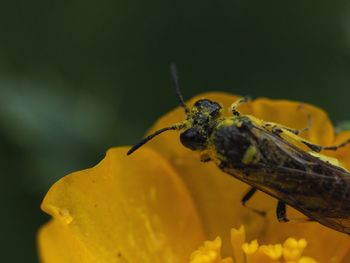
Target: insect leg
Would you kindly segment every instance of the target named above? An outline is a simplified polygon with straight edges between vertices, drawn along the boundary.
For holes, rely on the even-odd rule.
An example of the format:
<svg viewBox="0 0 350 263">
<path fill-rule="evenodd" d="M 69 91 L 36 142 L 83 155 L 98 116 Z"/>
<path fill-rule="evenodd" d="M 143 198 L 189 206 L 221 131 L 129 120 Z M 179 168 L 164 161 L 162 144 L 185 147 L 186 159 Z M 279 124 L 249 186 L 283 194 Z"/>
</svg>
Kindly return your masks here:
<svg viewBox="0 0 350 263">
<path fill-rule="evenodd" d="M 305 127 L 301 129 L 294 129 L 287 127 L 283 127 L 287 130 L 295 134 L 296 135 L 298 135 L 309 130 L 312 126 L 312 118 L 311 114 L 308 114 L 307 117 L 307 123 L 306 127 Z"/>
<path fill-rule="evenodd" d="M 345 141 L 337 145 L 330 146 L 326 147 L 322 147 L 322 150 L 337 150 L 337 149 L 345 146 L 350 143 L 350 138 Z"/>
<path fill-rule="evenodd" d="M 262 216 L 265 216 L 266 214 L 266 212 L 264 211 L 257 210 L 253 208 L 247 207 L 246 204 L 256 192 L 257 190 L 256 188 L 252 187 L 246 192 L 246 193 L 241 200 L 241 203 L 243 206 L 248 208 L 254 212 Z"/>
<path fill-rule="evenodd" d="M 241 200 L 241 202 L 243 206 L 246 206 L 247 200 L 248 202 L 250 198 L 254 195 L 257 190 L 256 188 L 252 187 L 246 192 L 246 193 Z"/>
<path fill-rule="evenodd" d="M 309 121 L 308 127 L 305 128 L 300 130 L 294 130 L 288 127 L 286 127 L 282 125 L 271 122 L 262 122 L 261 125 L 264 129 L 269 131 L 281 137 L 289 142 L 293 143 L 294 142 L 298 142 L 303 144 L 313 151 L 318 153 L 322 151 L 323 150 L 331 150 L 335 151 L 349 144 L 350 144 L 350 138 L 341 143 L 337 145 L 327 146 L 321 146 L 313 143 L 298 136 L 298 133 L 308 130 L 311 124 L 311 118 Z"/>
<path fill-rule="evenodd" d="M 294 132 L 292 132 L 290 128 L 274 123 L 268 122 L 264 122 L 262 125 L 263 128 L 269 131 L 291 143 L 295 143 L 296 142 L 301 143 L 305 145 L 313 151 L 318 153 L 322 150 L 327 148 L 328 147 L 323 147 L 316 144 L 314 144 L 300 137 Z M 349 140 L 346 144 L 350 142 L 350 138 Z M 334 146 L 330 147 L 333 148 Z M 298 130 L 293 130 L 296 131 Z M 341 145 L 344 146 L 346 145 Z"/>
<path fill-rule="evenodd" d="M 298 135 L 309 130 L 311 130 L 310 129 L 312 125 L 312 118 L 311 114 L 304 109 L 304 105 L 302 104 L 300 104 L 297 108 L 297 110 L 303 110 L 307 115 L 307 122 L 306 127 L 305 127 L 301 129 L 296 129 L 276 123 L 263 121 L 262 124 L 263 127 L 268 130 L 273 131 L 273 129 L 278 129 L 285 130 L 296 135 Z"/>
<path fill-rule="evenodd" d="M 237 100 L 232 104 L 230 108 L 233 114 L 233 115 L 238 116 L 240 115 L 238 111 L 237 110 L 237 109 L 240 105 L 249 101 L 250 101 L 250 98 L 248 97 L 243 97 Z"/>
<path fill-rule="evenodd" d="M 282 201 L 279 200 L 277 206 L 276 211 L 276 215 L 279 222 L 288 222 L 289 220 L 286 215 L 286 204 Z"/>
<path fill-rule="evenodd" d="M 312 151 L 319 152 L 323 150 L 331 150 L 335 151 L 339 149 L 340 148 L 344 147 L 350 143 L 350 138 L 345 141 L 337 145 L 327 146 L 321 146 L 314 144 L 311 143 L 307 141 L 301 140 L 302 143 L 309 147 Z"/>
<path fill-rule="evenodd" d="M 280 126 L 283 128 L 295 134 L 296 135 L 298 135 L 309 130 L 311 130 L 310 129 L 312 125 L 312 117 L 310 113 L 306 111 L 303 104 L 300 104 L 297 108 L 297 110 L 303 110 L 307 115 L 307 123 L 306 127 L 305 127 L 301 129 L 295 129 L 288 127 L 284 126 Z"/>
</svg>

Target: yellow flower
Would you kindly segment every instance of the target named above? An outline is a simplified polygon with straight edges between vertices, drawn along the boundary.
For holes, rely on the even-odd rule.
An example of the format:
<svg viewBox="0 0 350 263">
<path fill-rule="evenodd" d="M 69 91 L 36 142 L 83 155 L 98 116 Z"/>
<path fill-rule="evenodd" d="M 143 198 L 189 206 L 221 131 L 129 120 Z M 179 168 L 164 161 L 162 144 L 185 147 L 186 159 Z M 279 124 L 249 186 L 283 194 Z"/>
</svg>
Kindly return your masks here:
<svg viewBox="0 0 350 263">
<path fill-rule="evenodd" d="M 127 147 L 111 148 L 104 159 L 95 167 L 68 175 L 53 185 L 43 200 L 42 209 L 54 218 L 41 228 L 38 235 L 38 244 L 41 261 L 45 263 L 64 262 L 188 262 L 196 263 L 215 262 L 255 263 L 272 262 L 297 262 L 301 263 L 322 262 L 327 263 L 350 262 L 350 238 L 346 235 L 327 228 L 317 223 L 278 223 L 275 217 L 276 200 L 261 193 L 256 193 L 248 205 L 268 212 L 264 218 L 241 206 L 240 201 L 248 186 L 223 173 L 212 163 L 203 163 L 199 161 L 199 155 L 180 145 L 177 132 L 169 132 L 161 135 L 140 149 L 131 156 L 126 156 Z M 331 145 L 350 137 L 350 131 L 336 135 L 327 116 L 322 110 L 310 105 L 305 105 L 303 110 L 298 110 L 300 103 L 287 101 L 276 101 L 265 99 L 258 99 L 239 108 L 242 113 L 251 114 L 262 119 L 279 123 L 295 128 L 304 128 L 307 123 L 306 111 L 311 113 L 313 121 L 312 129 L 302 135 L 313 142 L 322 145 Z M 150 132 L 183 120 L 184 116 L 183 110 L 178 108 L 162 117 L 154 126 Z M 221 102 L 226 110 L 237 97 L 221 93 L 208 93 L 193 98 L 188 105 L 203 97 Z M 339 160 L 341 164 L 350 169 L 350 147 L 346 147 L 330 154 Z M 287 216 L 292 219 L 304 218 L 302 214 L 288 207 Z M 247 233 L 242 228 L 230 231 L 232 227 L 236 227 L 243 224 Z M 253 242 L 246 243 L 246 237 Z M 276 244 L 258 246 L 258 244 Z"/>
</svg>

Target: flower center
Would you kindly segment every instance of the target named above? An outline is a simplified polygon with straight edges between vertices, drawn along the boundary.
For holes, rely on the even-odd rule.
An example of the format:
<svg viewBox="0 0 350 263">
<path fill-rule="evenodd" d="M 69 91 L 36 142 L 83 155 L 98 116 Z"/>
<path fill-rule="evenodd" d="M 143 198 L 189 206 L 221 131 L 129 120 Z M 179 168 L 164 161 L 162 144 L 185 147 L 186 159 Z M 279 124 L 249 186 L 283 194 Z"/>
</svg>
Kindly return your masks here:
<svg viewBox="0 0 350 263">
<path fill-rule="evenodd" d="M 233 253 L 233 257 L 222 258 L 221 251 L 222 242 L 220 237 L 218 237 L 212 241 L 205 241 L 203 246 L 192 253 L 190 259 L 190 263 L 262 263 L 260 262 L 269 263 L 317 263 L 317 261 L 311 257 L 301 256 L 307 244 L 306 240 L 304 239 L 297 240 L 293 238 L 288 238 L 283 244 L 267 245 L 259 245 L 257 240 L 254 240 L 249 243 L 245 241 L 245 230 L 243 226 L 238 229 L 231 229 L 231 241 Z"/>
</svg>

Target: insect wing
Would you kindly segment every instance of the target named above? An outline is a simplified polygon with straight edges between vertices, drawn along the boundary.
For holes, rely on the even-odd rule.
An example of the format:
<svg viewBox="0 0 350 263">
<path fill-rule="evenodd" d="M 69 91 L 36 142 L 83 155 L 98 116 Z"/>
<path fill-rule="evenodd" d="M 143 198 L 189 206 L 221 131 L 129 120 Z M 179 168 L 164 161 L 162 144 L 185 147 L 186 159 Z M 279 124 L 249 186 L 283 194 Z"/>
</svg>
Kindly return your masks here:
<svg viewBox="0 0 350 263">
<path fill-rule="evenodd" d="M 254 173 L 259 174 L 264 180 L 262 184 L 258 183 L 255 187 L 273 196 L 298 210 L 311 219 L 336 230 L 350 234 L 350 173 L 340 167 L 333 165 L 314 156 L 292 144 L 286 141 L 282 138 L 260 127 L 254 126 L 252 130 L 256 134 L 260 141 L 265 140 L 273 143 L 275 149 L 287 157 L 290 162 L 285 162 L 280 165 L 271 165 L 268 160 L 264 164 L 260 164 L 244 168 L 249 173 Z M 293 162 L 294 166 L 288 166 Z"/>
<path fill-rule="evenodd" d="M 270 181 L 266 180 L 263 185 L 251 184 L 261 191 L 271 195 L 292 207 L 301 212 L 313 221 L 317 221 L 326 226 L 337 230 L 343 232 L 350 234 L 350 196 L 348 191 L 350 184 L 350 176 L 338 177 L 332 177 L 314 173 L 283 167 L 263 167 L 262 166 L 247 169 L 247 173 L 258 173 L 265 178 L 274 178 Z M 282 180 L 284 183 L 280 184 Z"/>
<path fill-rule="evenodd" d="M 286 156 L 298 163 L 305 166 L 316 167 L 314 166 L 324 167 L 329 173 L 320 174 L 320 175 L 331 176 L 340 176 L 338 177 L 349 176 L 350 178 L 350 173 L 343 168 L 322 160 L 319 158 L 301 149 L 295 145 L 285 140 L 279 136 L 268 131 L 258 126 L 253 125 L 252 131 L 256 134 L 260 141 L 267 141 L 272 142 L 276 149 L 281 152 Z M 287 168 L 292 168 L 290 167 L 283 166 Z"/>
</svg>

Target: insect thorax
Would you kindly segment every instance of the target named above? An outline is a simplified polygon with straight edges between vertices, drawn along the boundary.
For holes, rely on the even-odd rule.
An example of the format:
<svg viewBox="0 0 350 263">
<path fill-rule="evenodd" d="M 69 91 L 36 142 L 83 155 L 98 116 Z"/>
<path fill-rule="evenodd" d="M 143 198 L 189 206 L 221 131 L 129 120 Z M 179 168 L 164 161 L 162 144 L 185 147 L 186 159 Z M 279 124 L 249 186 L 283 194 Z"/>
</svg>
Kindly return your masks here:
<svg viewBox="0 0 350 263">
<path fill-rule="evenodd" d="M 260 159 L 260 155 L 259 151 L 257 147 L 256 139 L 251 132 L 251 125 L 250 121 L 241 117 L 233 117 L 229 119 L 225 119 L 220 123 L 218 124 L 216 128 L 213 132 L 209 141 L 210 148 L 215 149 L 216 154 L 215 158 L 220 160 L 220 166 L 228 166 L 233 167 L 238 169 L 243 166 L 255 163 Z"/>
</svg>

